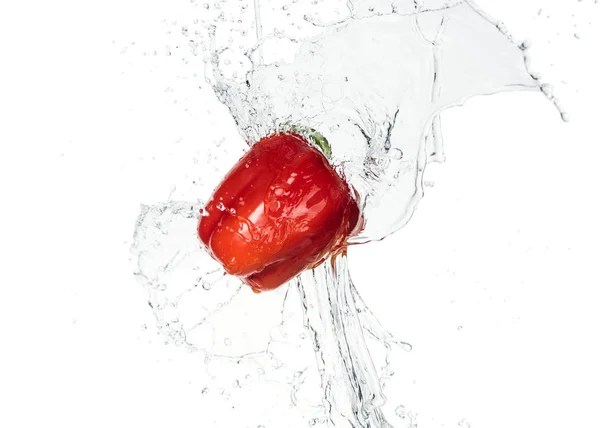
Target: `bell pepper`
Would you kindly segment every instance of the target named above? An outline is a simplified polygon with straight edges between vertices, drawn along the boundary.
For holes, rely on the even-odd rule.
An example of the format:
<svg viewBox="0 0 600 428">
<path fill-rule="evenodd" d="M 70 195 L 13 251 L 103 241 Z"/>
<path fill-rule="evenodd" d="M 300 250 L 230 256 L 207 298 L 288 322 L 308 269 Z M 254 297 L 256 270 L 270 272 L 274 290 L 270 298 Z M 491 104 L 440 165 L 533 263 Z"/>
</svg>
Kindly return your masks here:
<svg viewBox="0 0 600 428">
<path fill-rule="evenodd" d="M 329 145 L 323 145 L 324 138 L 315 133 L 307 139 L 293 129 L 289 132 L 272 135 L 256 142 L 234 166 L 216 189 L 204 208 L 198 224 L 199 238 L 213 258 L 222 264 L 226 272 L 239 277 L 256 292 L 275 289 L 305 270 L 318 266 L 328 256 L 344 249 L 348 238 L 356 227 L 360 216 L 358 205 L 348 185 L 333 168 L 324 155 L 309 139 L 326 150 Z"/>
</svg>

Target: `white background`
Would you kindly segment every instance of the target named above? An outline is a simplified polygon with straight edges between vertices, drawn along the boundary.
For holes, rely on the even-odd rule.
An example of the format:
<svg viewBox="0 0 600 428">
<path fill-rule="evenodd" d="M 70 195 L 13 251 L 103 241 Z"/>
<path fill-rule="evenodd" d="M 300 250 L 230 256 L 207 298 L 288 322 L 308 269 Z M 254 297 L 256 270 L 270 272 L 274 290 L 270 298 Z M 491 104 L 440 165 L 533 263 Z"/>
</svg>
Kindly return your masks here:
<svg viewBox="0 0 600 428">
<path fill-rule="evenodd" d="M 433 183 L 408 226 L 385 241 L 351 249 L 350 256 L 355 283 L 383 324 L 414 347 L 401 370 L 416 381 L 410 394 L 397 403 L 420 413 L 419 426 L 455 426 L 464 418 L 474 427 L 599 427 L 600 378 L 598 241 L 600 237 L 598 198 L 600 139 L 598 132 L 600 86 L 597 81 L 600 6 L 592 1 L 488 0 L 479 4 L 494 16 L 504 20 L 516 37 L 532 39 L 532 67 L 553 84 L 572 120 L 566 125 L 542 94 L 513 93 L 475 99 L 443 115 L 447 163 L 429 167 L 425 178 Z M 164 104 L 164 91 L 149 74 L 131 81 L 121 76 L 125 62 L 118 51 L 133 40 L 139 44 L 168 9 L 168 3 L 134 1 L 91 3 L 60 0 L 52 2 L 25 2 L 0 5 L 0 186 L 1 192 L 0 427 L 199 426 L 199 409 L 194 399 L 199 376 L 178 349 L 164 346 L 157 337 L 143 290 L 133 281 L 129 256 L 131 234 L 140 203 L 164 199 L 178 178 L 176 161 L 187 154 L 176 152 L 178 111 Z M 231 134 L 229 122 L 195 131 L 213 136 Z"/>
</svg>

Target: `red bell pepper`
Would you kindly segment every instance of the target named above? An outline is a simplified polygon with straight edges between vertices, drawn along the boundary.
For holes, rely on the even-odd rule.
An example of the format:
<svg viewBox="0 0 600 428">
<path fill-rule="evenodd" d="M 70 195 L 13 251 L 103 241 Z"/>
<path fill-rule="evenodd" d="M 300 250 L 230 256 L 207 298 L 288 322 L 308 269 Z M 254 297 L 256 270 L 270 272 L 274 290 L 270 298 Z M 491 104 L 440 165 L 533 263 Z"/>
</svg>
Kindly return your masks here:
<svg viewBox="0 0 600 428">
<path fill-rule="evenodd" d="M 222 264 L 228 273 L 239 277 L 256 292 L 274 289 L 291 279 L 304 270 L 316 267 L 329 255 L 345 248 L 347 237 L 354 231 L 359 219 L 359 208 L 346 182 L 337 174 L 321 151 L 297 132 L 276 134 L 262 139 L 253 145 L 224 178 L 205 207 L 198 225 L 199 238 L 213 257 Z"/>
</svg>

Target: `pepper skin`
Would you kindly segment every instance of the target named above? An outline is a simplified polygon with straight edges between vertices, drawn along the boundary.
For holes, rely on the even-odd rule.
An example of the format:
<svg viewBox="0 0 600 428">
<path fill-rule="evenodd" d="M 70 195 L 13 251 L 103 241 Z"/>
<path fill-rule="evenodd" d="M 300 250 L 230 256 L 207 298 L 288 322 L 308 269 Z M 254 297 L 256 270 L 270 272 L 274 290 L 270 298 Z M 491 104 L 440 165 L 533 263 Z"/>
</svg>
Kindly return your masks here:
<svg viewBox="0 0 600 428">
<path fill-rule="evenodd" d="M 295 133 L 281 133 L 264 138 L 254 144 L 229 172 L 214 192 L 201 217 L 198 226 L 198 236 L 213 257 L 223 265 L 227 273 L 238 276 L 256 292 L 275 289 L 304 270 L 316 267 L 329 255 L 345 248 L 347 237 L 354 231 L 359 219 L 359 208 L 344 180 L 338 175 L 321 152 L 300 135 Z"/>
</svg>

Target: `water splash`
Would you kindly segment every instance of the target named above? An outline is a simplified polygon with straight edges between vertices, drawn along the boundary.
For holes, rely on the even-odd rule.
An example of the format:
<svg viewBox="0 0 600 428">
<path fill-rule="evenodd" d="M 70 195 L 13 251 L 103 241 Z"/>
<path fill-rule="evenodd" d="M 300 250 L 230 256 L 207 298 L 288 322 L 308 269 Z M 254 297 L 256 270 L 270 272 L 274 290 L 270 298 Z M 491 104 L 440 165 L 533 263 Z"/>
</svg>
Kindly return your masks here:
<svg viewBox="0 0 600 428">
<path fill-rule="evenodd" d="M 240 51 L 233 46 L 221 46 L 214 26 L 209 34 L 212 67 L 209 71 L 217 97 L 229 108 L 244 139 L 250 143 L 292 122 L 318 129 L 331 142 L 334 164 L 361 195 L 366 221 L 365 230 L 351 242 L 360 243 L 382 239 L 406 224 L 423 194 L 422 176 L 427 162 L 444 160 L 440 115 L 447 108 L 462 104 L 471 97 L 511 90 L 541 90 L 559 107 L 559 103 L 545 85 L 536 80 L 528 68 L 527 44 L 515 43 L 502 24 L 491 19 L 470 2 L 383 2 L 351 1 L 345 16 L 338 17 L 334 24 L 317 24 L 318 33 L 303 40 L 275 28 L 272 33 L 264 35 L 253 48 Z M 221 61 L 226 53 L 246 58 L 235 65 Z M 262 63 L 254 57 L 259 46 L 263 49 L 265 58 Z M 265 22 L 256 25 L 264 28 Z"/>
<path fill-rule="evenodd" d="M 307 328 L 311 333 L 317 358 L 326 405 L 327 419 L 336 426 L 369 427 L 390 428 L 380 408 L 386 401 L 382 386 L 365 341 L 362 314 L 366 315 L 370 318 L 369 331 L 389 346 L 388 339 L 394 340 L 378 324 L 371 313 L 367 310 L 350 278 L 346 256 L 341 254 L 313 270 L 302 273 L 298 280 L 298 287 L 302 300 L 305 317 L 304 321 Z"/>
<path fill-rule="evenodd" d="M 231 114 L 241 136 L 250 143 L 290 124 L 315 128 L 325 135 L 332 147 L 333 165 L 359 192 L 367 227 L 352 243 L 382 239 L 407 224 L 423 194 L 423 173 L 428 162 L 444 162 L 441 116 L 445 109 L 462 104 L 469 98 L 509 90 L 532 90 L 544 93 L 568 119 L 551 90 L 529 69 L 528 44 L 515 41 L 500 22 L 494 21 L 470 1 L 419 0 L 358 0 L 325 2 L 298 0 L 285 4 L 263 0 L 243 0 L 233 5 L 217 0 L 204 6 L 201 19 L 181 28 L 180 35 L 189 40 L 193 30 L 197 37 L 187 43 L 193 57 L 202 57 L 205 79 Z M 225 275 L 219 265 L 201 250 L 195 231 L 203 203 L 171 201 L 143 208 L 137 222 L 132 250 L 136 257 L 136 274 L 148 290 L 150 304 L 165 340 L 205 354 L 204 366 L 213 384 L 203 389 L 202 397 L 215 395 L 236 403 L 251 426 L 324 426 L 378 428 L 392 427 L 384 415 L 385 387 L 394 374 L 390 356 L 395 349 L 411 350 L 410 344 L 396 340 L 368 309 L 351 280 L 345 256 L 336 257 L 272 293 L 255 296 L 236 279 Z M 400 405 L 394 412 L 411 426 L 417 426 L 417 416 Z M 253 396 L 270 397 L 272 405 L 263 409 Z M 372 339 L 383 351 L 379 358 L 367 341 Z M 246 396 L 259 410 L 242 406 L 244 400 Z M 223 418 L 220 426 L 235 426 Z M 232 313 L 240 324 L 231 325 Z"/>
<path fill-rule="evenodd" d="M 234 277 L 229 276 L 201 249 L 195 232 L 201 203 L 191 204 L 177 200 L 153 206 L 143 206 L 136 224 L 132 251 L 136 258 L 136 276 L 148 290 L 149 304 L 155 314 L 158 328 L 166 342 L 203 354 L 204 367 L 212 384 L 202 389 L 202 396 L 240 403 L 250 400 L 259 388 L 263 397 L 279 390 L 280 412 L 263 410 L 256 422 L 271 422 L 279 426 L 296 427 L 301 420 L 312 426 L 325 426 L 332 421 L 350 420 L 354 426 L 388 426 L 380 409 L 385 400 L 383 393 L 387 381 L 392 378 L 391 355 L 395 349 L 410 351 L 410 344 L 398 341 L 383 327 L 361 298 L 349 276 L 346 257 L 342 256 L 304 274 L 289 286 L 258 296 Z M 369 338 L 377 342 L 382 356 L 374 364 L 364 338 Z M 289 408 L 298 409 L 297 418 L 290 418 Z M 372 425 L 360 424 L 365 417 Z M 319 357 L 315 363 L 315 350 Z"/>
<path fill-rule="evenodd" d="M 201 203 L 172 202 L 149 206 L 143 205 L 136 224 L 132 252 L 136 257 L 136 275 L 147 289 L 149 298 L 148 302 L 156 317 L 158 327 L 164 334 L 167 340 L 178 345 L 184 345 L 193 350 L 210 350 L 214 343 L 214 332 L 207 317 L 221 311 L 240 291 L 243 284 L 234 277 L 225 276 L 221 267 L 199 247 L 196 232 L 195 233 Z"/>
</svg>

